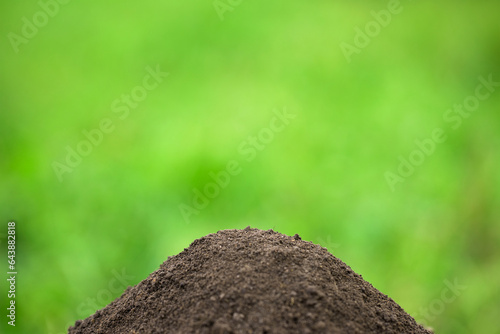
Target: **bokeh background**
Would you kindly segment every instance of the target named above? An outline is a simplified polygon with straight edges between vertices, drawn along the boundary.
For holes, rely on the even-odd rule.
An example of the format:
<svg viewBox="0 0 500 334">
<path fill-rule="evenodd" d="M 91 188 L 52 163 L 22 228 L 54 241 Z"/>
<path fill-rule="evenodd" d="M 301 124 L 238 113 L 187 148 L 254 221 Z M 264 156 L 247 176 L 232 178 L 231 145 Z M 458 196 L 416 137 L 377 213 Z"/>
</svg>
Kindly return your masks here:
<svg viewBox="0 0 500 334">
<path fill-rule="evenodd" d="M 499 329 L 500 157 L 500 89 L 492 93 L 456 130 L 442 118 L 446 111 L 474 93 L 481 76 L 500 81 L 499 1 L 400 1 L 401 11 L 348 62 L 340 47 L 341 43 L 354 44 L 355 30 L 374 20 L 371 12 L 387 9 L 388 1 L 338 3 L 330 1 L 242 1 L 220 16 L 211 1 L 126 2 L 111 0 L 61 3 L 55 14 L 15 52 L 8 33 L 22 34 L 23 24 L 43 9 L 37 1 L 19 2 L 4 1 L 0 5 L 0 192 L 1 250 L 6 253 L 7 221 L 17 221 L 17 327 L 8 327 L 2 314 L 1 333 L 66 333 L 68 325 L 93 313 L 120 295 L 126 285 L 138 284 L 170 256 L 179 253 L 195 239 L 221 229 L 252 227 L 277 230 L 324 246 L 437 333 L 489 333 Z M 187 221 L 178 209 L 180 204 L 192 205 L 193 189 L 202 190 L 211 180 L 209 173 L 222 171 L 230 160 L 238 161 L 242 169 L 210 203 Z M 429 138 L 434 128 L 442 128 L 447 136 L 414 172 L 391 190 L 384 173 L 397 171 L 400 156 L 407 158 L 417 147 L 414 141 Z M 82 131 L 95 129 L 108 117 L 115 128 L 74 168 L 59 180 L 53 162 L 65 163 L 68 147 L 75 149 L 85 138 Z M 142 83 L 148 67 L 170 73 L 124 120 L 110 105 Z M 297 116 L 248 162 L 237 148 L 269 126 L 275 110 L 286 111 Z M 7 307 L 5 278 L 1 280 L 1 310 Z M 449 283 L 461 286 L 451 293 Z M 1 267 L 7 272 L 6 254 Z"/>
</svg>

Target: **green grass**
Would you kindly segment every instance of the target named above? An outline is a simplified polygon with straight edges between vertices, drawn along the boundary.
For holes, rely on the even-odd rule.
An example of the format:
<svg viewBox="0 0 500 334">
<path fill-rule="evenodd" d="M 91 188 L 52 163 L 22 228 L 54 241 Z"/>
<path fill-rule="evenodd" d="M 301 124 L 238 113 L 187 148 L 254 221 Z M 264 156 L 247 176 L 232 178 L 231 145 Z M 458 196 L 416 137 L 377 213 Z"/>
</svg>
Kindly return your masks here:
<svg viewBox="0 0 500 334">
<path fill-rule="evenodd" d="M 278 231 L 322 244 L 415 317 L 431 306 L 427 323 L 439 333 L 486 333 L 498 327 L 499 299 L 500 222 L 499 126 L 500 91 L 496 91 L 454 131 L 443 119 L 444 112 L 475 92 L 479 77 L 491 75 L 500 82 L 497 2 L 402 1 L 403 10 L 348 63 L 338 45 L 342 42 L 353 43 L 355 26 L 363 27 L 373 19 L 369 11 L 386 9 L 387 2 L 347 4 L 244 1 L 220 20 L 210 1 L 158 3 L 92 2 L 69 2 L 15 54 L 7 36 L 10 31 L 20 34 L 23 16 L 30 18 L 41 9 L 37 3 L 1 3 L 0 129 L 0 242 L 5 250 L 8 220 L 17 221 L 18 294 L 17 327 L 10 328 L 3 319 L 0 327 L 2 332 L 63 334 L 70 323 L 86 317 L 121 294 L 108 288 L 115 271 L 125 270 L 133 285 L 142 280 L 169 256 L 177 254 L 194 239 L 221 229 L 253 227 Z M 416 147 L 414 140 L 427 138 L 436 127 L 444 128 L 448 137 L 393 193 L 384 178 L 385 171 L 396 171 L 400 154 L 407 158 Z M 223 170 L 230 159 L 240 161 L 242 169 L 210 204 L 185 223 L 178 204 L 192 202 L 192 188 L 202 189 L 211 180 L 208 173 Z M 67 146 L 74 148 L 85 138 L 81 131 L 97 128 L 103 118 L 111 118 L 115 127 L 60 183 L 52 167 L 53 161 L 64 162 Z M 112 111 L 111 103 L 142 83 L 147 66 L 157 67 L 171 74 L 122 120 Z M 285 108 L 297 117 L 248 163 L 237 150 L 241 143 L 270 125 L 274 110 Z M 468 288 L 439 308 L 446 281 L 457 281 Z M 8 287 L 2 282 L 2 296 Z M 2 297 L 2 309 L 9 301 Z"/>
</svg>

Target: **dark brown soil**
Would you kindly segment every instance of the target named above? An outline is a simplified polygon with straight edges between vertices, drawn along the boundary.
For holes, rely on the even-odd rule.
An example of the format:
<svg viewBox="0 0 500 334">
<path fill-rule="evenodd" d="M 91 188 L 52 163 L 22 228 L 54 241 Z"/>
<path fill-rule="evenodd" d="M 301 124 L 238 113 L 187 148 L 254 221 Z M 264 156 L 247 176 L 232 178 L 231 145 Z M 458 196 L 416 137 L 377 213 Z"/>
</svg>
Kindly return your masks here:
<svg viewBox="0 0 500 334">
<path fill-rule="evenodd" d="M 299 236 L 290 237 L 271 230 L 265 231 L 248 228 L 241 230 L 225 230 L 197 239 L 186 249 L 176 256 L 170 257 L 158 269 L 137 285 L 126 290 L 123 295 L 104 308 L 69 329 L 69 334 L 111 333 L 115 334 L 146 333 L 318 333 L 432 333 L 416 323 L 414 319 L 389 297 L 379 291 L 321 246 L 301 240 Z"/>
</svg>

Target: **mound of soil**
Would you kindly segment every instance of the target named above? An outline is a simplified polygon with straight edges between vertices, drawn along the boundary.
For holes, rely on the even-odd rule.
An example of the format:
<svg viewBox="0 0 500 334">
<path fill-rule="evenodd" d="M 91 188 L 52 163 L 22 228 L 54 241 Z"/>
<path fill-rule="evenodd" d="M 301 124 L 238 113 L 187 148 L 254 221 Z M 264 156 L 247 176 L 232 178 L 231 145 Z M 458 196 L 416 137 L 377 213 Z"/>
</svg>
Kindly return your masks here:
<svg viewBox="0 0 500 334">
<path fill-rule="evenodd" d="M 431 333 L 420 325 L 390 298 L 376 289 L 348 266 L 320 246 L 303 240 L 297 235 L 290 237 L 271 230 L 265 231 L 248 227 L 243 230 L 225 230 L 197 239 L 186 249 L 176 256 L 170 257 L 158 269 L 137 285 L 129 288 L 117 299 L 85 320 L 76 322 L 69 330 L 69 334 L 111 333 L 115 334 L 146 333 L 235 333 L 385 333 Z"/>
</svg>

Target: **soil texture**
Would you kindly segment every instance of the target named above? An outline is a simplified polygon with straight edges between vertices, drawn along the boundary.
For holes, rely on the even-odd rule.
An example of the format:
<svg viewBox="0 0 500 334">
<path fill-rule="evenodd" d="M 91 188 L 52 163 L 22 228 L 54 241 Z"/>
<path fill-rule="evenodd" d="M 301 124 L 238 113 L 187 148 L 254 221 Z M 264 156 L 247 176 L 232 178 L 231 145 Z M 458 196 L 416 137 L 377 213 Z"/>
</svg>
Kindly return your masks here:
<svg viewBox="0 0 500 334">
<path fill-rule="evenodd" d="M 432 333 L 421 326 L 394 301 L 376 289 L 348 266 L 319 245 L 304 241 L 297 235 L 291 237 L 271 230 L 265 231 L 248 227 L 243 230 L 223 230 L 196 240 L 179 254 L 168 258 L 159 268 L 135 286 L 129 288 L 117 299 L 85 320 L 79 320 L 69 330 L 69 334 L 111 333 L 116 334 L 147 333 L 196 333 L 200 334 L 289 333 L 382 333 L 386 334 L 417 333 Z"/>
</svg>

